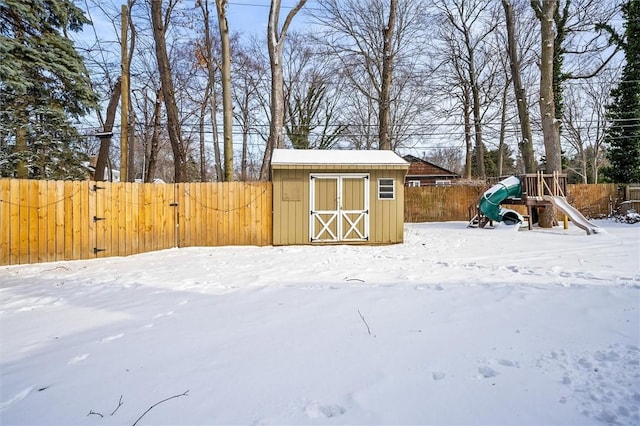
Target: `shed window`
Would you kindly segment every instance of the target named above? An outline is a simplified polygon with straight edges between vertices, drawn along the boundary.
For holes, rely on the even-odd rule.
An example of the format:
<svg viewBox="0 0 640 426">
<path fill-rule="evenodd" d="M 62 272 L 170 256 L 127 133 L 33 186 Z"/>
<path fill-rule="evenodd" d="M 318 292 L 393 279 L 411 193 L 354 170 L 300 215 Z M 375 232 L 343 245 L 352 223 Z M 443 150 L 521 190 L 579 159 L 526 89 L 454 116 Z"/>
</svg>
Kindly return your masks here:
<svg viewBox="0 0 640 426">
<path fill-rule="evenodd" d="M 395 179 L 378 179 L 378 199 L 385 200 L 391 200 L 395 199 Z"/>
<path fill-rule="evenodd" d="M 409 180 L 408 182 L 408 186 L 411 187 L 420 187 L 421 185 L 421 181 L 419 180 Z"/>
</svg>

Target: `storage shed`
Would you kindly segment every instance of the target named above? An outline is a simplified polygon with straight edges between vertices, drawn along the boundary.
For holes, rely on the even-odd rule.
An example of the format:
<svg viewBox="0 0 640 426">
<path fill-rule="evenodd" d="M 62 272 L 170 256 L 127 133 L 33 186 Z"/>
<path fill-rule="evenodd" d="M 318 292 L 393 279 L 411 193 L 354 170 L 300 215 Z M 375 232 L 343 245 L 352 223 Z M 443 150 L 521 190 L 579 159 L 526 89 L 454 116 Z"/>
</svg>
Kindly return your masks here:
<svg viewBox="0 0 640 426">
<path fill-rule="evenodd" d="M 301 150 L 275 149 L 271 163 L 273 187 L 273 245 L 342 243 L 346 244 L 384 244 L 399 243 L 403 241 L 404 210 L 404 178 L 410 164 L 391 151 L 335 150 Z"/>
</svg>

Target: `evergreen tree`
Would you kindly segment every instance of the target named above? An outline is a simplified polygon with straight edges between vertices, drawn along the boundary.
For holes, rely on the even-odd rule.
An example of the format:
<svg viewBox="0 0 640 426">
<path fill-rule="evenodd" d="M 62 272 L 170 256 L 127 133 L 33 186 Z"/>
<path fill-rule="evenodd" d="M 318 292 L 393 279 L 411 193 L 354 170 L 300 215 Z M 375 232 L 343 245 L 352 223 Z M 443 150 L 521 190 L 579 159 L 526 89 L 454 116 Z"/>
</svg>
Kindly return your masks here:
<svg viewBox="0 0 640 426">
<path fill-rule="evenodd" d="M 75 149 L 80 139 L 77 131 L 71 124 L 73 119 L 86 114 L 95 103 L 96 97 L 91 87 L 87 72 L 82 59 L 67 36 L 67 31 L 80 31 L 83 25 L 89 23 L 82 10 L 76 7 L 72 0 L 0 0 L 0 126 L 0 175 L 27 178 L 69 179 L 86 177 L 86 171 L 82 165 L 83 156 Z"/>
<path fill-rule="evenodd" d="M 623 36 L 619 37 L 611 30 L 612 38 L 625 53 L 626 63 L 623 69 L 621 80 L 616 88 L 611 91 L 612 102 L 607 108 L 607 117 L 610 123 L 604 140 L 608 145 L 607 157 L 611 165 L 603 170 L 604 175 L 614 182 L 621 183 L 640 182 L 640 0 L 630 0 L 621 6 L 625 21 L 624 25 L 625 31 Z"/>
</svg>

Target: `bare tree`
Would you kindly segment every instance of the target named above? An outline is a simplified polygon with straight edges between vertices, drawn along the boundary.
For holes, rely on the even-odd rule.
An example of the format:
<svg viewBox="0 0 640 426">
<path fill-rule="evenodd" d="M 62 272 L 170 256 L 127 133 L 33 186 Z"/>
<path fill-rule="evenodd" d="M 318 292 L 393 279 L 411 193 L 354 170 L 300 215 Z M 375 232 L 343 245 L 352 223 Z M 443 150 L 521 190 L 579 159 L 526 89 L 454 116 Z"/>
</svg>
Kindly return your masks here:
<svg viewBox="0 0 640 426">
<path fill-rule="evenodd" d="M 208 0 L 201 1 L 196 2 L 202 11 L 203 23 L 204 45 L 201 51 L 201 61 L 205 64 L 207 72 L 207 83 L 205 92 L 210 105 L 210 115 L 213 143 L 215 164 L 216 176 L 219 181 L 224 175 L 220 151 L 217 124 L 217 110 L 218 104 L 215 90 L 217 83 L 216 73 L 219 69 L 218 65 L 214 56 L 215 49 L 211 34 L 211 26 L 209 16 Z M 205 168 L 203 163 L 202 168 Z"/>
<path fill-rule="evenodd" d="M 557 0 L 531 0 L 531 5 L 540 23 L 541 31 L 540 84 L 539 103 L 545 151 L 547 173 L 562 172 L 561 148 L 559 135 L 560 121 L 556 118 L 554 93 L 553 89 L 555 40 L 554 16 L 557 6 Z M 544 228 L 552 228 L 555 218 L 555 208 L 551 205 L 541 210 L 539 217 L 539 225 Z"/>
<path fill-rule="evenodd" d="M 174 161 L 174 178 L 176 182 L 182 182 L 186 180 L 186 171 L 187 155 L 181 132 L 180 121 L 174 89 L 173 79 L 166 44 L 165 33 L 170 20 L 171 12 L 176 4 L 176 0 L 170 0 L 168 6 L 163 15 L 163 1 L 151 1 L 151 13 L 155 46 L 156 56 L 163 94 L 167 117 L 167 127 L 173 153 Z"/>
<path fill-rule="evenodd" d="M 517 49 L 516 32 L 516 22 L 513 7 L 510 0 L 502 0 L 502 4 L 505 11 L 506 18 L 507 40 L 507 46 L 511 75 L 511 79 L 515 95 L 522 139 L 518 143 L 519 148 L 525 168 L 525 173 L 532 173 L 536 171 L 536 165 L 533 147 L 533 135 L 531 127 L 528 100 L 526 90 L 523 84 L 521 74 L 521 63 L 520 56 Z"/>
<path fill-rule="evenodd" d="M 281 4 L 281 0 L 271 0 L 271 4 L 267 29 L 267 44 L 269 53 L 271 72 L 271 81 L 270 120 L 269 137 L 265 149 L 264 157 L 260 173 L 261 180 L 267 180 L 268 178 L 273 149 L 282 147 L 282 130 L 284 126 L 285 109 L 283 68 L 282 59 L 284 44 L 289 27 L 294 17 L 302 8 L 307 0 L 297 0 L 296 4 L 288 13 L 281 28 L 279 23 Z"/>
<path fill-rule="evenodd" d="M 380 149 L 385 150 L 391 150 L 390 114 L 391 104 L 391 86 L 393 82 L 394 50 L 392 45 L 394 36 L 396 17 L 398 4 L 398 0 L 390 0 L 389 17 L 386 26 L 382 28 L 383 40 L 382 65 L 380 102 L 379 113 L 379 127 Z"/>
<path fill-rule="evenodd" d="M 321 29 L 315 32 L 318 44 L 324 47 L 326 61 L 336 61 L 334 79 L 345 78 L 347 89 L 343 95 L 343 108 L 349 115 L 349 128 L 344 137 L 350 139 L 356 148 L 396 149 L 404 142 L 414 137 L 410 129 L 415 126 L 418 116 L 428 109 L 428 92 L 424 89 L 426 50 L 428 43 L 426 39 L 428 20 L 426 4 L 423 0 L 326 0 L 318 4 L 310 13 Z"/>
<path fill-rule="evenodd" d="M 554 69 L 553 86 L 556 111 L 556 118 L 562 121 L 564 108 L 563 85 L 566 81 L 577 79 L 589 79 L 601 72 L 616 55 L 619 49 L 616 45 L 612 49 L 608 39 L 608 32 L 602 30 L 602 23 L 607 24 L 615 19 L 618 10 L 613 1 L 591 0 L 563 0 L 559 0 L 554 14 L 555 33 L 554 48 Z"/>
<path fill-rule="evenodd" d="M 569 84 L 565 94 L 565 103 L 563 124 L 564 130 L 562 137 L 575 152 L 579 166 L 579 170 L 575 170 L 580 176 L 583 183 L 598 183 L 599 169 L 605 159 L 603 146 L 607 123 L 605 111 L 614 82 L 618 80 L 617 72 L 611 69 L 606 69 L 596 77 L 582 81 L 578 84 Z"/>
<path fill-rule="evenodd" d="M 434 164 L 456 173 L 462 174 L 462 170 L 463 168 L 461 152 L 458 148 L 436 148 L 429 153 L 425 158 Z"/>
<path fill-rule="evenodd" d="M 240 162 L 240 180 L 245 181 L 251 178 L 259 178 L 259 176 L 251 176 L 249 168 L 250 162 L 250 155 L 249 144 L 251 135 L 261 136 L 258 117 L 268 114 L 267 96 L 263 96 L 265 83 L 268 79 L 268 66 L 266 58 L 262 58 L 258 50 L 258 44 L 255 40 L 251 40 L 247 43 L 240 43 L 234 51 L 235 64 L 233 72 L 233 83 L 232 87 L 235 118 L 240 125 L 242 137 L 242 148 Z M 265 134 L 263 141 L 268 140 Z"/>
<path fill-rule="evenodd" d="M 557 6 L 557 0 L 531 0 L 531 4 L 541 24 L 541 47 L 540 70 L 540 99 L 539 103 L 544 141 L 547 173 L 556 172 L 562 172 L 561 155 L 561 149 L 559 135 L 560 121 L 556 119 L 553 85 L 554 50 L 555 42 L 554 16 Z"/>
<path fill-rule="evenodd" d="M 223 108 L 224 158 L 224 181 L 233 181 L 233 112 L 231 82 L 231 52 L 229 30 L 226 14 L 227 0 L 216 0 L 216 5 L 220 35 L 222 60 L 221 68 Z"/>
<path fill-rule="evenodd" d="M 339 71 L 333 67 L 334 63 L 329 61 L 317 50 L 319 45 L 314 45 L 312 37 L 308 34 L 297 32 L 291 32 L 288 37 L 289 42 L 285 47 L 283 54 L 285 86 L 285 103 L 286 107 L 285 130 L 289 141 L 295 149 L 329 149 L 337 143 L 346 126 L 339 124 L 341 120 L 338 107 L 343 80 L 339 76 Z"/>
<path fill-rule="evenodd" d="M 103 181 L 105 177 L 104 175 L 108 162 L 112 133 L 116 114 L 117 106 L 119 101 L 121 88 L 121 81 L 119 78 L 114 85 L 106 111 L 106 117 L 103 119 L 99 109 L 98 112 L 98 118 L 102 125 L 102 134 L 100 137 L 100 144 L 99 151 L 97 156 L 94 177 L 94 181 Z"/>
<path fill-rule="evenodd" d="M 462 94 L 469 94 L 471 98 L 463 97 L 463 101 L 470 100 L 470 107 L 472 115 L 473 131 L 475 142 L 475 153 L 476 173 L 478 177 L 485 178 L 484 155 L 485 148 L 483 139 L 484 129 L 483 116 L 487 111 L 493 99 L 500 96 L 501 91 L 496 91 L 494 87 L 496 74 L 492 64 L 495 60 L 495 54 L 490 53 L 493 49 L 487 50 L 490 36 L 497 28 L 497 19 L 494 7 L 494 2 L 490 0 L 437 0 L 436 7 L 442 16 L 441 29 L 441 35 L 449 49 L 446 56 L 459 82 L 463 85 Z M 466 105 L 463 110 L 467 111 Z"/>
</svg>

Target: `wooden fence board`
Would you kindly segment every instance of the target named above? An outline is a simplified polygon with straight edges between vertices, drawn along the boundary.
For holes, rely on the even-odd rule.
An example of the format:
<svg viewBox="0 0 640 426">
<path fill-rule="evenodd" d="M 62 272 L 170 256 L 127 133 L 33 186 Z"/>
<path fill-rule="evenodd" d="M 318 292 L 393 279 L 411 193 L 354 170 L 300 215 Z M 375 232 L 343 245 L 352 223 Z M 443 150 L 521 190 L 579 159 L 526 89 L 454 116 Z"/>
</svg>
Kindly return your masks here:
<svg viewBox="0 0 640 426">
<path fill-rule="evenodd" d="M 20 229 L 21 225 L 20 216 L 20 204 L 21 200 L 20 185 L 20 181 L 16 180 L 10 180 L 10 190 L 11 192 L 9 196 L 10 204 L 10 219 L 11 223 L 10 228 L 9 256 L 10 264 L 20 263 L 20 240 L 21 234 Z"/>
<path fill-rule="evenodd" d="M 5 179 L 0 179 L 0 264 L 9 264 L 10 252 L 11 220 L 10 189 L 10 181 Z"/>
<path fill-rule="evenodd" d="M 65 246 L 66 237 L 65 232 L 65 204 L 66 200 L 65 193 L 65 181 L 57 181 L 55 188 L 55 227 L 56 241 L 54 254 L 55 252 L 54 261 L 64 260 Z"/>
<path fill-rule="evenodd" d="M 38 181 L 28 181 L 27 207 L 28 235 L 26 239 L 26 246 L 28 262 L 31 263 L 37 263 L 42 261 L 39 255 L 39 218 L 39 205 L 40 201 L 39 196 L 40 186 Z"/>
<path fill-rule="evenodd" d="M 57 228 L 56 230 L 56 215 L 57 193 L 56 189 L 57 185 L 57 181 L 45 181 L 45 191 L 44 196 L 46 200 L 47 239 L 45 256 L 47 257 L 47 262 L 55 261 Z"/>
<path fill-rule="evenodd" d="M 48 181 L 37 181 L 38 190 L 37 211 L 37 232 L 36 239 L 37 237 L 38 260 L 39 263 L 49 261 L 47 253 L 49 236 L 48 215 L 47 217 L 48 209 L 47 205 L 48 201 L 47 189 Z"/>
<path fill-rule="evenodd" d="M 117 241 L 114 245 L 114 235 L 117 235 L 117 222 L 113 222 L 116 215 L 114 207 L 115 200 L 114 191 L 114 186 L 110 184 L 98 183 L 100 187 L 105 188 L 100 191 L 103 198 L 104 238 L 101 246 L 99 247 L 103 250 L 102 254 L 106 257 L 118 255 L 113 251 L 113 247 L 117 247 Z"/>
</svg>

